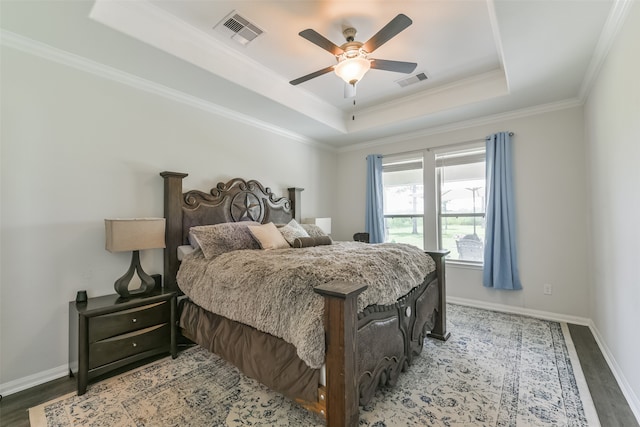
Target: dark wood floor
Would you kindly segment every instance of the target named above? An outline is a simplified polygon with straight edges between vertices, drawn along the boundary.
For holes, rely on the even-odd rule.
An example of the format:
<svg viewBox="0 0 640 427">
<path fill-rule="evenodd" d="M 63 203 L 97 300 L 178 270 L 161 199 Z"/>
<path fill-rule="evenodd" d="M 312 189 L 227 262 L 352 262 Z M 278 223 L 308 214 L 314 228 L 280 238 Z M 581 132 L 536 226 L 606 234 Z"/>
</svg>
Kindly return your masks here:
<svg viewBox="0 0 640 427">
<path fill-rule="evenodd" d="M 638 423 L 605 359 L 588 327 L 569 324 L 569 330 L 577 352 L 598 416 L 603 427 L 638 427 Z"/>
<path fill-rule="evenodd" d="M 599 349 L 589 328 L 585 326 L 569 325 L 569 329 L 599 417 L 602 427 L 640 427 L 636 420 L 602 354 Z M 28 408 L 35 406 L 75 390 L 75 379 L 65 377 L 5 397 L 0 402 L 0 426 L 23 427 L 29 427 Z M 115 375 L 120 372 L 115 372 L 110 375 Z"/>
</svg>

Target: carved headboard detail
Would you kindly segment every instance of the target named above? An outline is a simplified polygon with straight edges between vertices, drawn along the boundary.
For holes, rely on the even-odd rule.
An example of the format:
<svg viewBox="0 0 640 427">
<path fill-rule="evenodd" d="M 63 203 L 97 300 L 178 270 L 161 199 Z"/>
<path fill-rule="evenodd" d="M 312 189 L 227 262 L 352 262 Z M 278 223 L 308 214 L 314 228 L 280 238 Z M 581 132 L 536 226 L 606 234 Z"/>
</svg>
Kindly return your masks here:
<svg viewBox="0 0 640 427">
<path fill-rule="evenodd" d="M 159 173 L 164 179 L 164 212 L 166 220 L 166 246 L 164 254 L 164 287 L 171 290 L 178 290 L 176 279 L 179 263 L 177 256 L 177 247 L 188 243 L 188 234 L 191 227 L 201 225 L 210 225 L 227 222 L 252 221 L 263 223 L 287 223 L 293 218 L 300 222 L 300 198 L 301 188 L 288 188 L 290 198 L 277 197 L 271 190 L 255 180 L 246 181 L 240 178 L 235 178 L 225 183 L 219 183 L 207 193 L 197 190 L 193 190 L 183 193 L 182 188 L 182 181 L 188 174 L 168 171 Z"/>
</svg>

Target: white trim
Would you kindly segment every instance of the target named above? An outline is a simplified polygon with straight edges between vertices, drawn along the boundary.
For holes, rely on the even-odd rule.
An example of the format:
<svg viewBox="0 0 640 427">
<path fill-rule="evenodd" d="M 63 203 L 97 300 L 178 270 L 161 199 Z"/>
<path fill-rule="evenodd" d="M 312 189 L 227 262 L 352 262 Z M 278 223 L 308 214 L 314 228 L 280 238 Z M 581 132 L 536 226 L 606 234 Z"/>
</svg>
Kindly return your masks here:
<svg viewBox="0 0 640 427">
<path fill-rule="evenodd" d="M 502 69 L 495 69 L 484 73 L 455 81 L 450 83 L 437 86 L 433 88 L 422 91 L 383 103 L 375 104 L 371 106 L 363 108 L 358 111 L 358 117 L 361 118 L 365 115 L 378 112 L 387 112 L 391 108 L 397 108 L 405 105 L 413 101 L 420 101 L 427 98 L 436 96 L 444 92 L 449 92 L 460 89 L 466 90 L 477 85 L 484 86 L 488 86 L 490 81 L 504 81 L 506 86 L 506 78 Z M 493 95 L 491 97 L 497 96 Z"/>
<path fill-rule="evenodd" d="M 419 138 L 452 132 L 489 124 L 499 123 L 506 120 L 516 119 L 561 110 L 583 106 L 583 101 L 577 98 L 571 98 L 562 101 L 535 106 L 486 116 L 472 119 L 455 122 L 456 123 L 427 128 L 414 132 L 403 133 L 363 143 L 349 145 L 349 146 L 337 149 L 338 153 L 348 152 L 372 148 Z M 425 147 L 422 149 L 427 149 L 432 147 Z"/>
<path fill-rule="evenodd" d="M 483 269 L 483 265 L 481 262 L 480 264 L 476 263 L 466 262 L 459 260 L 451 260 L 447 259 L 446 262 L 447 268 L 451 267 L 452 268 L 468 269 L 471 270 L 482 271 Z"/>
<path fill-rule="evenodd" d="M 503 44 L 497 17 L 495 5 L 495 0 L 488 0 L 487 3 L 489 18 L 492 30 L 494 41 L 498 55 L 500 65 L 504 73 L 505 78 L 507 86 L 507 90 L 510 92 L 509 78 L 509 74 L 506 68 L 504 58 L 505 57 Z"/>
<path fill-rule="evenodd" d="M 582 402 L 584 403 L 583 408 L 585 412 L 585 416 L 587 420 L 588 426 L 599 427 L 601 426 L 600 422 L 585 376 L 567 324 L 566 322 L 561 322 L 561 327 L 567 349 L 572 366 L 575 380 Z"/>
<path fill-rule="evenodd" d="M 590 318 L 588 325 L 602 354 L 613 374 L 635 417 L 640 425 L 640 399 L 634 392 L 631 386 L 624 375 L 622 370 L 616 361 L 613 355 L 606 345 L 604 339 L 593 321 Z"/>
<path fill-rule="evenodd" d="M 547 320 L 559 322 L 563 322 L 587 326 L 590 324 L 591 320 L 587 318 L 556 313 L 530 309 L 522 307 L 511 306 L 507 305 L 457 297 L 447 296 L 447 302 L 460 305 L 507 313 L 516 314 Z"/>
<path fill-rule="evenodd" d="M 579 97 L 584 103 L 588 96 L 607 57 L 608 53 L 625 21 L 632 4 L 634 0 L 615 0 L 599 38 L 592 57 L 582 82 L 579 92 Z"/>
<path fill-rule="evenodd" d="M 2 29 L 0 33 L 0 43 L 5 46 L 100 77 L 110 80 L 156 95 L 238 122 L 288 138 L 296 142 L 332 152 L 336 152 L 335 148 L 327 144 L 316 141 L 302 135 L 260 120 L 251 117 L 183 92 L 134 75 L 106 65 L 6 30 Z"/>
<path fill-rule="evenodd" d="M 40 372 L 5 383 L 0 385 L 0 395 L 5 396 L 22 391 L 35 386 L 60 378 L 67 376 L 69 373 L 69 366 L 66 364 L 61 366 Z"/>
<path fill-rule="evenodd" d="M 180 18 L 148 1 L 143 0 L 129 1 L 95 0 L 89 18 L 179 58 L 285 106 L 293 111 L 297 111 L 324 124 L 341 133 L 346 133 L 346 117 L 342 110 L 313 94 L 301 88 L 296 88 L 280 75 L 256 61 L 223 43 L 218 42 L 207 32 L 194 27 Z"/>
</svg>

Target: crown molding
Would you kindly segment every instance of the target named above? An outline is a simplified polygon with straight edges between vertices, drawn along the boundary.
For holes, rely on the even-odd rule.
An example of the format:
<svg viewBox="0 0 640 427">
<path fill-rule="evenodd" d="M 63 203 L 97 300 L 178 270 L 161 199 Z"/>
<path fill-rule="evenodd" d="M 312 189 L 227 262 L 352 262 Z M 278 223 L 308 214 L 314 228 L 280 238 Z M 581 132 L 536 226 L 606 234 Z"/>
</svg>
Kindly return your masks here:
<svg viewBox="0 0 640 427">
<path fill-rule="evenodd" d="M 79 70 L 99 77 L 113 81 L 199 109 L 215 115 L 239 122 L 289 139 L 295 142 L 316 148 L 336 152 L 335 148 L 323 143 L 249 116 L 216 104 L 126 72 L 32 39 L 3 29 L 0 32 L 0 44 L 7 47 Z"/>
<path fill-rule="evenodd" d="M 634 0 L 615 0 L 606 22 L 601 33 L 593 55 L 586 72 L 579 91 L 579 99 L 584 103 L 592 88 L 614 42 L 625 21 Z"/>
<path fill-rule="evenodd" d="M 95 0 L 89 18 L 129 36 L 135 38 L 216 75 L 314 119 L 342 133 L 346 133 L 346 121 L 343 111 L 305 90 L 301 91 L 293 86 L 281 76 L 247 56 L 222 43 L 215 42 L 210 36 L 147 0 L 125 1 Z"/>
<path fill-rule="evenodd" d="M 349 132 L 355 132 L 394 123 L 400 116 L 405 120 L 422 118 L 443 111 L 462 107 L 471 104 L 506 95 L 508 94 L 506 78 L 502 69 L 494 69 L 494 70 L 429 89 L 392 101 L 362 109 L 357 112 L 358 120 L 351 123 L 348 127 Z"/>
<path fill-rule="evenodd" d="M 419 138 L 457 131 L 484 125 L 498 123 L 507 120 L 516 119 L 561 110 L 583 106 L 583 101 L 577 98 L 571 98 L 566 100 L 521 109 L 467 120 L 459 121 L 449 124 L 426 128 L 418 131 L 399 134 L 389 137 L 382 138 L 364 143 L 352 145 L 338 149 L 338 152 L 348 152 L 372 148 Z"/>
</svg>

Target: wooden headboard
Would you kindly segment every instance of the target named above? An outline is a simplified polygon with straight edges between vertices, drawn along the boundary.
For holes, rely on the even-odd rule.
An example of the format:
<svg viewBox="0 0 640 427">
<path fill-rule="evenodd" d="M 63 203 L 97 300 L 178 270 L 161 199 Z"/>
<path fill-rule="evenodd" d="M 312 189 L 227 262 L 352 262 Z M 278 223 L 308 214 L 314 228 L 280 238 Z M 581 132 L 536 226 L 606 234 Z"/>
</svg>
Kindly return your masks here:
<svg viewBox="0 0 640 427">
<path fill-rule="evenodd" d="M 201 225 L 210 225 L 227 222 L 252 221 L 263 223 L 287 223 L 293 218 L 300 222 L 300 195 L 302 188 L 288 188 L 289 198 L 275 196 L 268 187 L 255 180 L 246 181 L 240 178 L 235 178 L 225 183 L 221 182 L 207 192 L 192 190 L 183 193 L 182 180 L 189 174 L 165 171 L 160 173 L 164 180 L 164 215 L 166 219 L 166 229 L 164 257 L 164 289 L 179 291 L 176 279 L 179 266 L 177 255 L 177 247 L 188 244 L 188 235 L 190 227 Z"/>
</svg>

